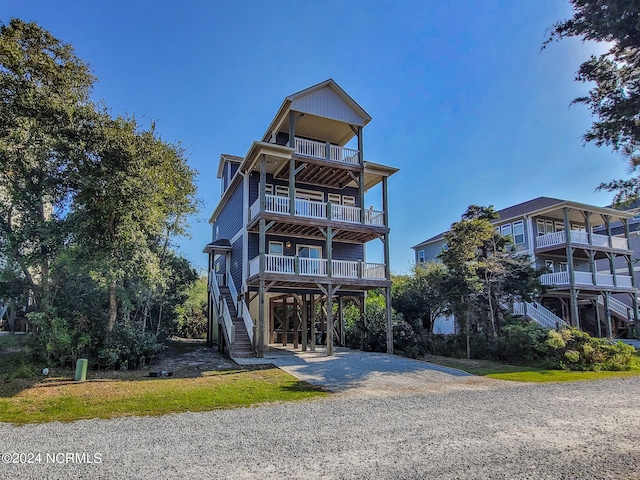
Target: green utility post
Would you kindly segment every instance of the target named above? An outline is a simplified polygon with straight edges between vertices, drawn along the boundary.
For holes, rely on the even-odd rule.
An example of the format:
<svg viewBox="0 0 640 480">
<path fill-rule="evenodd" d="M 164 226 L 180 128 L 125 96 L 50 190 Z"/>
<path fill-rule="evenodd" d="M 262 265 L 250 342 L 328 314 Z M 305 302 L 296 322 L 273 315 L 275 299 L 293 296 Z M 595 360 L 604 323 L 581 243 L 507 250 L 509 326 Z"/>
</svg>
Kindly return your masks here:
<svg viewBox="0 0 640 480">
<path fill-rule="evenodd" d="M 87 372 L 88 368 L 88 360 L 86 359 L 78 359 L 77 362 L 75 376 L 75 381 L 85 381 L 86 379 Z"/>
</svg>

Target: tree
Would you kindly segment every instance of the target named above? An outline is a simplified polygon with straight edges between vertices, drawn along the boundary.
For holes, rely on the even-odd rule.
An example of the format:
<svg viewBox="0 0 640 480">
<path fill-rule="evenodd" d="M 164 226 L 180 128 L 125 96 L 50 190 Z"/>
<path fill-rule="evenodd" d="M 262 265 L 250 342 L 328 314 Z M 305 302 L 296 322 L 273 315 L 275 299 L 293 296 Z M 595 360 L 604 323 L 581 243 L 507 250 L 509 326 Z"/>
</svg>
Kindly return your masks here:
<svg viewBox="0 0 640 480">
<path fill-rule="evenodd" d="M 0 254 L 18 266 L 20 275 L 29 286 L 37 307 L 46 305 L 49 298 L 50 264 L 65 243 L 65 234 L 62 223 L 69 206 L 69 171 L 73 162 L 84 154 L 80 138 L 82 133 L 91 123 L 93 108 L 89 96 L 94 78 L 87 64 L 76 56 L 72 47 L 60 41 L 35 23 L 28 23 L 12 18 L 8 25 L 0 25 Z"/>
<path fill-rule="evenodd" d="M 587 96 L 577 98 L 571 102 L 585 104 L 596 119 L 583 137 L 585 141 L 601 146 L 605 145 L 627 157 L 632 171 L 636 171 L 640 164 L 640 21 L 640 2 L 627 0 L 570 0 L 574 9 L 573 17 L 553 25 L 550 35 L 544 46 L 554 40 L 570 37 L 609 43 L 610 47 L 606 53 L 592 56 L 580 66 L 575 80 L 596 83 Z M 640 178 L 636 177 L 628 180 L 617 180 L 601 184 L 599 188 L 617 192 L 613 203 L 624 205 L 640 198 Z"/>
<path fill-rule="evenodd" d="M 118 314 L 118 289 L 126 278 L 140 277 L 156 293 L 162 297 L 166 288 L 166 278 L 163 271 L 171 239 L 176 235 L 185 233 L 186 217 L 197 209 L 194 181 L 196 172 L 187 165 L 183 150 L 178 146 L 167 143 L 158 138 L 153 124 L 149 130 L 142 130 L 134 118 L 117 118 L 113 120 L 102 114 L 93 152 L 85 162 L 80 163 L 73 177 L 74 195 L 70 220 L 73 226 L 73 239 L 85 252 L 94 277 L 108 286 L 109 312 L 106 331 L 113 330 Z M 157 324 L 159 328 L 162 309 L 161 305 Z"/>
<path fill-rule="evenodd" d="M 445 234 L 447 247 L 440 256 L 448 272 L 448 278 L 444 281 L 442 290 L 448 300 L 455 315 L 467 338 L 467 356 L 470 357 L 470 335 L 473 323 L 488 335 L 497 337 L 500 333 L 501 306 L 515 297 L 528 300 L 539 285 L 538 279 L 539 274 L 532 265 L 528 255 L 524 255 L 513 248 L 510 238 L 502 236 L 495 228 L 492 222 L 500 218 L 492 206 L 486 207 L 471 205 L 463 215 L 460 221 L 452 224 L 450 231 Z M 474 323 L 471 317 L 475 312 Z"/>
<path fill-rule="evenodd" d="M 392 290 L 392 301 L 394 309 L 403 315 L 404 319 L 415 325 L 416 322 L 420 322 L 422 327 L 426 329 L 429 334 L 433 334 L 433 327 L 436 319 L 448 311 L 449 305 L 445 294 L 446 282 L 448 274 L 446 267 L 442 263 L 434 262 L 418 264 L 413 267 L 410 275 L 394 278 Z"/>
</svg>

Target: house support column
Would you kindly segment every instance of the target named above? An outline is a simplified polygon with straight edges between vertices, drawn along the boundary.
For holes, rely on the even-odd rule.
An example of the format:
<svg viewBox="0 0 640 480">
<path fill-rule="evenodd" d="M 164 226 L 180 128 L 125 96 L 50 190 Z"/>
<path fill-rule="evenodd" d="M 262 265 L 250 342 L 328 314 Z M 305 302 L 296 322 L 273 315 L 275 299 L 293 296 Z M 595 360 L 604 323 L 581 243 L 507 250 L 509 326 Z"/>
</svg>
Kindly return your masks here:
<svg viewBox="0 0 640 480">
<path fill-rule="evenodd" d="M 574 288 L 570 288 L 570 310 L 571 314 L 572 322 L 575 327 L 579 329 L 581 328 L 578 307 L 578 303 L 577 303 L 579 291 Z"/>
<path fill-rule="evenodd" d="M 387 323 L 386 327 L 387 339 L 387 354 L 394 354 L 393 333 L 393 321 L 392 317 L 391 296 L 391 287 L 385 288 L 386 306 L 386 313 Z"/>
<path fill-rule="evenodd" d="M 610 306 L 610 292 L 606 291 L 608 292 L 604 292 L 604 300 L 605 318 L 606 324 L 605 324 L 607 336 L 608 339 L 612 339 L 611 313 Z"/>
<path fill-rule="evenodd" d="M 333 310 L 333 298 L 332 300 L 333 292 L 333 286 L 330 282 L 327 286 L 327 330 L 326 341 L 327 353 L 328 357 L 333 355 L 333 337 L 334 333 Z"/>
<path fill-rule="evenodd" d="M 283 313 L 283 325 L 282 329 L 283 331 L 282 344 L 283 346 L 287 346 L 287 340 L 289 323 L 288 306 L 286 297 L 282 299 Z"/>
<path fill-rule="evenodd" d="M 345 341 L 345 322 L 343 312 L 343 306 L 344 300 L 341 295 L 338 299 L 338 311 L 340 330 L 340 346 L 344 347 L 346 342 Z"/>
<path fill-rule="evenodd" d="M 638 339 L 639 338 L 640 338 L 638 331 L 639 327 L 640 329 L 638 310 L 638 305 L 637 298 L 635 293 L 631 294 L 630 293 L 632 304 L 632 312 L 634 323 L 634 338 Z"/>
<path fill-rule="evenodd" d="M 594 285 L 597 285 L 597 272 L 595 260 L 595 252 L 591 250 L 587 250 L 586 253 L 588 254 L 589 258 L 590 269 L 592 274 L 592 281 Z"/>
<path fill-rule="evenodd" d="M 361 350 L 364 350 L 366 337 L 365 335 L 366 329 L 365 311 L 366 291 L 362 296 L 359 303 L 359 320 L 360 332 Z"/>
<path fill-rule="evenodd" d="M 361 169 L 359 173 L 359 191 L 360 213 L 360 222 L 365 225 L 365 202 L 364 191 L 365 193 L 364 184 L 364 165 L 363 142 L 363 127 L 359 126 L 357 129 L 357 137 L 358 159 Z"/>
<path fill-rule="evenodd" d="M 298 300 L 296 296 L 294 296 L 293 307 L 293 345 L 296 350 L 299 346 L 298 333 L 299 328 L 298 305 Z"/>
<path fill-rule="evenodd" d="M 316 333 L 316 326 L 315 303 L 315 294 L 310 294 L 310 315 L 309 319 L 311 324 L 311 343 L 310 350 L 315 353 L 317 331 Z"/>
<path fill-rule="evenodd" d="M 264 313 L 265 305 L 265 281 L 261 279 L 259 282 L 259 290 L 258 297 L 259 301 L 258 306 L 259 311 L 258 314 L 258 330 L 257 353 L 257 358 L 264 358 L 264 339 L 265 311 Z M 261 265 L 263 263 L 261 258 Z"/>
<path fill-rule="evenodd" d="M 303 294 L 302 299 L 302 351 L 307 351 L 308 343 L 308 306 L 307 294 Z"/>
<path fill-rule="evenodd" d="M 607 255 L 609 262 L 610 272 L 613 277 L 613 282 L 614 286 L 617 286 L 617 277 L 615 269 L 615 259 L 614 261 L 615 254 L 610 252 L 611 253 L 607 253 Z"/>
<path fill-rule="evenodd" d="M 598 299 L 592 301 L 593 304 L 595 309 L 595 320 L 596 318 L 598 337 L 602 339 L 602 321 L 599 307 L 598 303 Z"/>
</svg>

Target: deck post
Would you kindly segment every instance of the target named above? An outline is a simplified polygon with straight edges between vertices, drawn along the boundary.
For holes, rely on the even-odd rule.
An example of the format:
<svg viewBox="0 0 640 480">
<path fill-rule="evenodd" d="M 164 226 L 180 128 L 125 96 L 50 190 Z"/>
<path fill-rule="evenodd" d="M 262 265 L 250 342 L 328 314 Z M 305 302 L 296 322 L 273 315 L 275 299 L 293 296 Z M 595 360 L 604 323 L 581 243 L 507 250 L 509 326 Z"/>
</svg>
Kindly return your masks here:
<svg viewBox="0 0 640 480">
<path fill-rule="evenodd" d="M 326 339 L 327 355 L 332 357 L 333 353 L 333 335 L 334 331 L 333 316 L 332 307 L 333 309 L 333 302 L 332 298 L 333 294 L 333 286 L 330 282 L 327 286 L 327 303 L 326 301 L 327 309 L 327 332 Z"/>
<path fill-rule="evenodd" d="M 265 314 L 264 310 L 265 304 L 265 281 L 261 278 L 259 281 L 259 302 L 258 306 L 259 310 L 258 317 L 258 331 L 257 354 L 258 358 L 264 358 L 264 336 Z"/>
<path fill-rule="evenodd" d="M 595 308 L 595 314 L 597 326 L 598 336 L 600 338 L 602 338 L 602 321 L 598 303 L 597 299 L 593 301 L 593 304 Z"/>
<path fill-rule="evenodd" d="M 630 294 L 632 302 L 632 311 L 634 323 L 634 338 L 638 339 L 639 337 L 638 329 L 640 328 L 638 310 L 638 305 L 637 298 L 635 294 Z"/>
<path fill-rule="evenodd" d="M 266 179 L 266 156 L 262 153 L 260 163 L 260 179 L 259 188 L 260 208 L 260 212 L 263 213 L 266 209 L 266 199 L 265 195 Z"/>
<path fill-rule="evenodd" d="M 343 348 L 345 345 L 345 323 L 344 319 L 343 310 L 344 297 L 340 296 L 339 298 L 338 296 L 338 313 L 340 325 L 340 344 Z"/>
<path fill-rule="evenodd" d="M 359 190 L 360 212 L 360 222 L 365 225 L 365 199 L 364 176 L 364 164 L 363 141 L 363 127 L 357 127 L 357 139 L 358 157 L 359 165 L 362 167 L 359 174 Z"/>
<path fill-rule="evenodd" d="M 612 277 L 613 275 L 613 283 L 617 288 L 617 277 L 615 269 L 615 264 L 614 260 L 615 254 L 611 252 L 607 253 L 607 255 L 609 261 L 610 270 Z"/>
<path fill-rule="evenodd" d="M 326 230 L 326 248 L 327 270 L 327 274 L 330 279 L 333 275 L 332 262 L 332 252 L 333 248 L 332 243 L 333 236 L 332 227 L 328 226 Z"/>
<path fill-rule="evenodd" d="M 315 353 L 316 339 L 316 334 L 317 336 L 316 328 L 315 305 L 315 294 L 310 294 L 310 313 L 309 320 L 311 324 L 311 343 L 310 350 Z"/>
<path fill-rule="evenodd" d="M 295 197 L 295 161 L 293 157 L 289 160 L 289 215 L 294 216 L 296 212 Z"/>
<path fill-rule="evenodd" d="M 302 298 L 302 351 L 307 351 L 308 339 L 308 307 L 309 307 L 308 303 L 307 294 L 305 293 Z"/>
<path fill-rule="evenodd" d="M 604 294 L 604 300 L 605 318 L 606 322 L 605 326 L 606 328 L 607 338 L 611 340 L 613 336 L 612 331 L 611 320 L 610 301 L 609 303 L 610 297 L 610 292 L 606 291 Z"/>
<path fill-rule="evenodd" d="M 609 247 L 613 248 L 613 242 L 612 238 L 611 225 L 610 216 L 608 215 L 603 215 L 604 218 L 607 232 L 608 240 Z"/>
<path fill-rule="evenodd" d="M 282 326 L 283 333 L 282 344 L 283 346 L 287 346 L 287 340 L 289 323 L 288 308 L 286 297 L 282 299 L 283 311 L 283 328 Z"/>
<path fill-rule="evenodd" d="M 360 299 L 359 310 L 360 322 L 361 330 L 361 350 L 364 350 L 366 337 L 365 335 L 366 329 L 365 311 L 366 291 Z"/>
<path fill-rule="evenodd" d="M 578 304 L 578 300 L 579 290 L 572 287 L 570 290 L 570 308 L 571 316 L 576 327 L 580 330 L 581 326 L 579 317 Z"/>
<path fill-rule="evenodd" d="M 293 307 L 293 329 L 294 333 L 293 338 L 293 343 L 294 349 L 297 349 L 299 345 L 298 338 L 298 331 L 299 327 L 298 316 L 298 304 L 297 297 L 294 296 Z"/>
<path fill-rule="evenodd" d="M 393 322 L 392 318 L 391 297 L 391 287 L 385 287 L 386 305 L 386 311 L 387 323 L 386 327 L 387 335 L 387 354 L 394 354 L 393 333 Z"/>
</svg>

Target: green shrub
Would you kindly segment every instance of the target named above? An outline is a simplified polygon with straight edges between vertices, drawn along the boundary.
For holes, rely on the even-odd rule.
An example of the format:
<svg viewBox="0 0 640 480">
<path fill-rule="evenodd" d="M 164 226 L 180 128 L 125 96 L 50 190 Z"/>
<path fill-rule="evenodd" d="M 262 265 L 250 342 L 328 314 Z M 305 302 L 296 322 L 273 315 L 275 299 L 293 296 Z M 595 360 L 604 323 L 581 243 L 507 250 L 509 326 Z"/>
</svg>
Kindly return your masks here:
<svg viewBox="0 0 640 480">
<path fill-rule="evenodd" d="M 486 355 L 490 359 L 519 364 L 534 363 L 538 362 L 544 359 L 548 348 L 546 344 L 547 336 L 547 330 L 535 323 L 528 322 L 517 321 L 506 325 L 502 327 L 502 336 L 493 340 Z"/>
<path fill-rule="evenodd" d="M 83 326 L 84 322 L 82 318 L 76 318 L 69 320 L 59 317 L 56 310 L 52 308 L 44 312 L 30 313 L 28 317 L 33 326 L 33 331 L 27 342 L 27 349 L 36 360 L 58 364 L 62 366 L 72 364 L 76 359 L 86 355 L 92 342 L 91 336 Z"/>
<path fill-rule="evenodd" d="M 147 362 L 166 347 L 161 343 L 157 342 L 156 336 L 149 332 L 141 330 L 138 325 L 125 324 L 117 323 L 104 346 L 98 353 L 98 366 L 107 368 L 125 370 L 138 368 L 143 362 Z"/>
<path fill-rule="evenodd" d="M 613 342 L 606 339 L 592 337 L 587 333 L 574 328 L 561 330 L 557 332 L 552 330 L 547 334 L 546 344 L 550 362 L 557 368 L 561 368 L 573 370 L 626 370 L 630 368 L 631 360 L 636 349 L 619 341 Z"/>
</svg>

